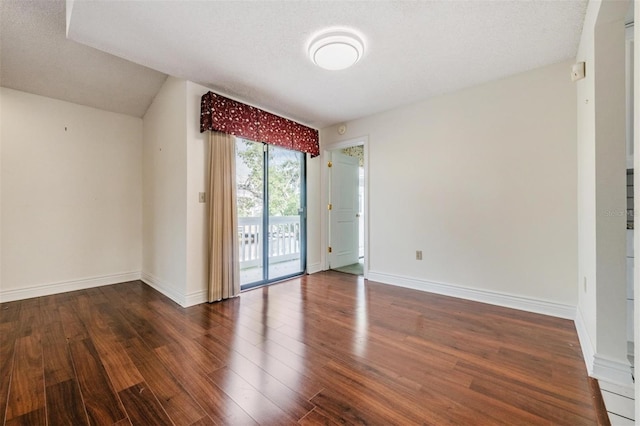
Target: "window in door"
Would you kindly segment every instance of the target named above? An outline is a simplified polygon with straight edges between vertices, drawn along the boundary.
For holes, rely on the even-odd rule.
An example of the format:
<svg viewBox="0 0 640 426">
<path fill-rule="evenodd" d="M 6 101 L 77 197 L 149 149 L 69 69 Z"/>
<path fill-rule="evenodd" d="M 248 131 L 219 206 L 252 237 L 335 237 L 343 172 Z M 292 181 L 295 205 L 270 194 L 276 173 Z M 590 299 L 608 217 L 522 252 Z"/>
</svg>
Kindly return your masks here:
<svg viewBox="0 0 640 426">
<path fill-rule="evenodd" d="M 300 152 L 238 138 L 236 153 L 238 212 L 238 226 L 241 288 L 245 289 L 302 274 L 305 269 L 306 254 L 305 173 L 305 155 Z"/>
</svg>

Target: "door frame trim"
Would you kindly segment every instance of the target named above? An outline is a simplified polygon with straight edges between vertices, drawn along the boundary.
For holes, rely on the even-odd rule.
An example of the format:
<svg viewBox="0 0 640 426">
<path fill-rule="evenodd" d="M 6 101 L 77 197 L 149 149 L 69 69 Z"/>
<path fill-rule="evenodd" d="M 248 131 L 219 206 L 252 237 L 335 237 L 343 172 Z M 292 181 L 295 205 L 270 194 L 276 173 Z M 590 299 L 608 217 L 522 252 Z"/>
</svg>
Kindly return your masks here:
<svg viewBox="0 0 640 426">
<path fill-rule="evenodd" d="M 321 218 L 321 248 L 321 260 L 322 270 L 329 270 L 329 259 L 327 252 L 329 239 L 329 213 L 327 208 L 330 190 L 328 169 L 327 164 L 331 151 L 337 150 L 359 145 L 364 145 L 364 267 L 363 274 L 365 279 L 368 279 L 369 271 L 369 257 L 370 253 L 369 246 L 369 154 L 369 137 L 366 135 L 325 145 L 321 153 L 321 204 L 323 211 Z"/>
</svg>

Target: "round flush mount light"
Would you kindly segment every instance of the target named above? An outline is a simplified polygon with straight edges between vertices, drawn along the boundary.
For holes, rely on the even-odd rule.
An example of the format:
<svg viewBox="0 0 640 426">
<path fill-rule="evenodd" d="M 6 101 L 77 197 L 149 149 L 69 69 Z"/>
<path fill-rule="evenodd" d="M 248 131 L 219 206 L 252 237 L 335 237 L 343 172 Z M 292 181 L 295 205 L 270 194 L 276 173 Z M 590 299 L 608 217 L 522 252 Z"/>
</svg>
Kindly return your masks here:
<svg viewBox="0 0 640 426">
<path fill-rule="evenodd" d="M 322 68 L 329 70 L 342 70 L 354 65 L 362 56 L 364 52 L 364 46 L 361 38 L 356 34 L 350 31 L 344 30 L 331 30 L 333 31 L 324 32 L 315 37 L 310 43 L 309 54 L 311 59 L 314 63 Z"/>
</svg>

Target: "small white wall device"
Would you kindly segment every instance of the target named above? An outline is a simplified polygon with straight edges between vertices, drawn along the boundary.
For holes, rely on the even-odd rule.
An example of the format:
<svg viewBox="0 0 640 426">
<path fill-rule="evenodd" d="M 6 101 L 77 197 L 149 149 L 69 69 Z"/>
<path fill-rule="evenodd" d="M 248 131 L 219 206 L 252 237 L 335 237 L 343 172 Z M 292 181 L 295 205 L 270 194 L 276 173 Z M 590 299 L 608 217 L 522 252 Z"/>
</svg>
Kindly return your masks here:
<svg viewBox="0 0 640 426">
<path fill-rule="evenodd" d="M 573 64 L 571 72 L 571 80 L 574 82 L 582 79 L 585 78 L 585 62 L 580 62 Z"/>
</svg>

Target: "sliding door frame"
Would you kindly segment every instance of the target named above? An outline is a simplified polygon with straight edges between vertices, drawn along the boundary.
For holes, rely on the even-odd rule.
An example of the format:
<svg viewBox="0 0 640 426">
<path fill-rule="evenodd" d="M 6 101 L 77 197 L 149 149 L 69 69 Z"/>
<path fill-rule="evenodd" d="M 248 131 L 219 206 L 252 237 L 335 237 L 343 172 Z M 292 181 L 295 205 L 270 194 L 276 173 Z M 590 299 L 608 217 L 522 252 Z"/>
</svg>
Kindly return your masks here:
<svg viewBox="0 0 640 426">
<path fill-rule="evenodd" d="M 306 153 L 300 153 L 301 157 L 300 169 L 300 207 L 299 211 L 300 219 L 300 271 L 295 273 L 270 279 L 269 268 L 270 264 L 269 247 L 270 243 L 269 232 L 270 219 L 269 186 L 269 168 L 270 164 L 269 153 L 272 145 L 261 142 L 250 141 L 256 143 L 262 143 L 263 147 L 263 197 L 262 220 L 263 235 L 261 240 L 262 248 L 262 280 L 250 283 L 241 284 L 241 291 L 243 291 L 285 280 L 305 274 L 307 265 L 307 171 L 306 163 L 307 157 Z"/>
</svg>

